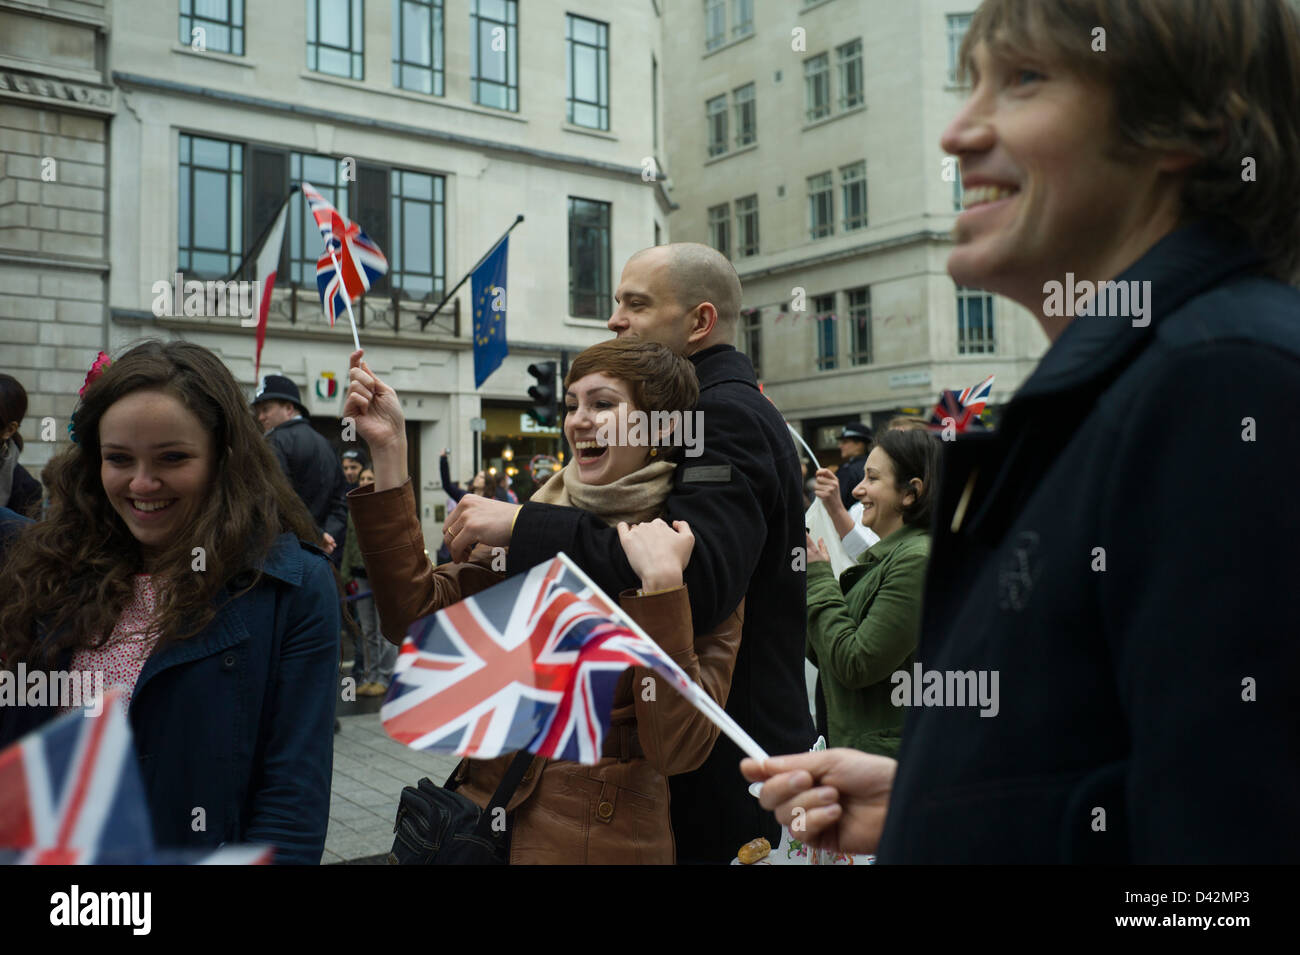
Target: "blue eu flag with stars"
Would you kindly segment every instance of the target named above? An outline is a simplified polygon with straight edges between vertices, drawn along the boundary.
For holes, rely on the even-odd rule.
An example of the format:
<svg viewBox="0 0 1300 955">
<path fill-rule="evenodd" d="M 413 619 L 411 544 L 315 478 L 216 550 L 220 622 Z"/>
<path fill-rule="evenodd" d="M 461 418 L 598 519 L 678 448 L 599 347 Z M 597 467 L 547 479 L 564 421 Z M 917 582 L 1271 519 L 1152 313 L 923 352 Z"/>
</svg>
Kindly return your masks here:
<svg viewBox="0 0 1300 955">
<path fill-rule="evenodd" d="M 508 352 L 506 333 L 506 291 L 508 240 L 507 236 L 473 273 L 471 282 L 473 309 L 473 344 L 475 387 L 479 387 L 502 363 Z"/>
</svg>

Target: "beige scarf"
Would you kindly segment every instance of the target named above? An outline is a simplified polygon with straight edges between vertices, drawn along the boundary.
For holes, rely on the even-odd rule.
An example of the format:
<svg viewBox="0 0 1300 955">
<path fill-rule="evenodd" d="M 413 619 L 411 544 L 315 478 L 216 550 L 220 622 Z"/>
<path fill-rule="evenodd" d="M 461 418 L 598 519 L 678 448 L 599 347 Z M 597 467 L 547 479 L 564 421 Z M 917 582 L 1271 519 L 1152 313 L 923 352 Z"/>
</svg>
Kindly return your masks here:
<svg viewBox="0 0 1300 955">
<path fill-rule="evenodd" d="M 576 460 L 572 459 L 558 475 L 551 478 L 531 496 L 530 501 L 578 508 L 593 514 L 612 526 L 624 521 L 630 524 L 653 520 L 662 514 L 664 503 L 670 491 L 675 464 L 667 461 L 654 461 L 606 486 L 585 484 L 577 475 Z"/>
</svg>

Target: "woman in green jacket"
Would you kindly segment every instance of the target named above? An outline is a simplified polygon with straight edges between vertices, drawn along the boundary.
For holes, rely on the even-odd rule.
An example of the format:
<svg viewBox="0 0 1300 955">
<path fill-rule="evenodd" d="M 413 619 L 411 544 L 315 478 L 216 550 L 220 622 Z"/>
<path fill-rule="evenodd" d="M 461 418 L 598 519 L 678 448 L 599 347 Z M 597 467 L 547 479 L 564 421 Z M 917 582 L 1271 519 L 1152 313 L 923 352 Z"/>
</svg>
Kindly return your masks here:
<svg viewBox="0 0 1300 955">
<path fill-rule="evenodd" d="M 891 703 L 892 673 L 912 666 L 918 639 L 925 571 L 928 558 L 931 490 L 939 455 L 938 439 L 928 432 L 891 430 L 882 433 L 867 460 L 864 478 L 852 493 L 865 506 L 861 523 L 879 535 L 880 539 L 836 580 L 823 542 L 808 539 L 808 659 L 819 668 L 819 683 L 825 698 L 828 745 L 897 757 L 905 711 Z"/>
</svg>

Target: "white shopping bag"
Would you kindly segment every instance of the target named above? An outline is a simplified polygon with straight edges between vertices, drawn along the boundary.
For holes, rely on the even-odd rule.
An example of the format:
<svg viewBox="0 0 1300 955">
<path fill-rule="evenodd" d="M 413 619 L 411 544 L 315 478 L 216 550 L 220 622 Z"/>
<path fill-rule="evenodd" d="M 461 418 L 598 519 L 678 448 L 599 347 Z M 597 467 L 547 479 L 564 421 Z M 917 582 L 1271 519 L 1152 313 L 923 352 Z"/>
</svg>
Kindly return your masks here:
<svg viewBox="0 0 1300 955">
<path fill-rule="evenodd" d="M 856 563 L 846 551 L 829 515 L 820 499 L 815 499 L 805 514 L 805 526 L 814 541 L 824 541 L 830 560 L 832 570 L 837 578 L 846 569 Z"/>
</svg>

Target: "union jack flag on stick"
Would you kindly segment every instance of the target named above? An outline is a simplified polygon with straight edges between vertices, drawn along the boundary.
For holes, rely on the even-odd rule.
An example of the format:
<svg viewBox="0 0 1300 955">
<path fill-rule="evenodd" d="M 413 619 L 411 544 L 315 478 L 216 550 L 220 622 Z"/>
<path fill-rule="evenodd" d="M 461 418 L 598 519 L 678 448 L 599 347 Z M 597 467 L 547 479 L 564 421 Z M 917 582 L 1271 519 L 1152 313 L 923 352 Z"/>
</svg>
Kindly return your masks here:
<svg viewBox="0 0 1300 955">
<path fill-rule="evenodd" d="M 360 348 L 351 302 L 369 290 L 373 282 L 388 271 L 388 263 L 381 249 L 359 227 L 341 214 L 310 183 L 302 181 L 301 190 L 321 231 L 326 251 L 317 261 L 317 283 L 324 308 L 332 327 L 340 309 L 345 309 L 349 319 L 356 349 Z"/>
<path fill-rule="evenodd" d="M 0 864 L 262 864 L 270 861 L 270 847 L 235 846 L 214 850 L 159 850 L 154 847 L 151 821 L 137 767 L 130 729 L 118 690 L 105 694 L 101 712 L 93 716 L 80 709 L 61 716 L 0 751 Z"/>
<path fill-rule="evenodd" d="M 962 433 L 970 429 L 973 422 L 977 421 L 990 397 L 995 375 L 990 375 L 979 384 L 961 391 L 947 390 L 941 393 L 940 399 L 932 413 L 929 423 L 931 430 L 943 430 L 950 419 L 956 432 Z"/>
<path fill-rule="evenodd" d="M 562 552 L 553 559 L 412 624 L 400 650 L 393 684 L 380 713 L 388 735 L 414 748 L 486 759 L 517 750 L 528 750 L 540 756 L 593 764 L 600 760 L 617 681 L 626 667 L 641 666 L 654 670 L 721 728 L 747 754 L 762 760 L 767 755 L 744 730 Z"/>
</svg>

